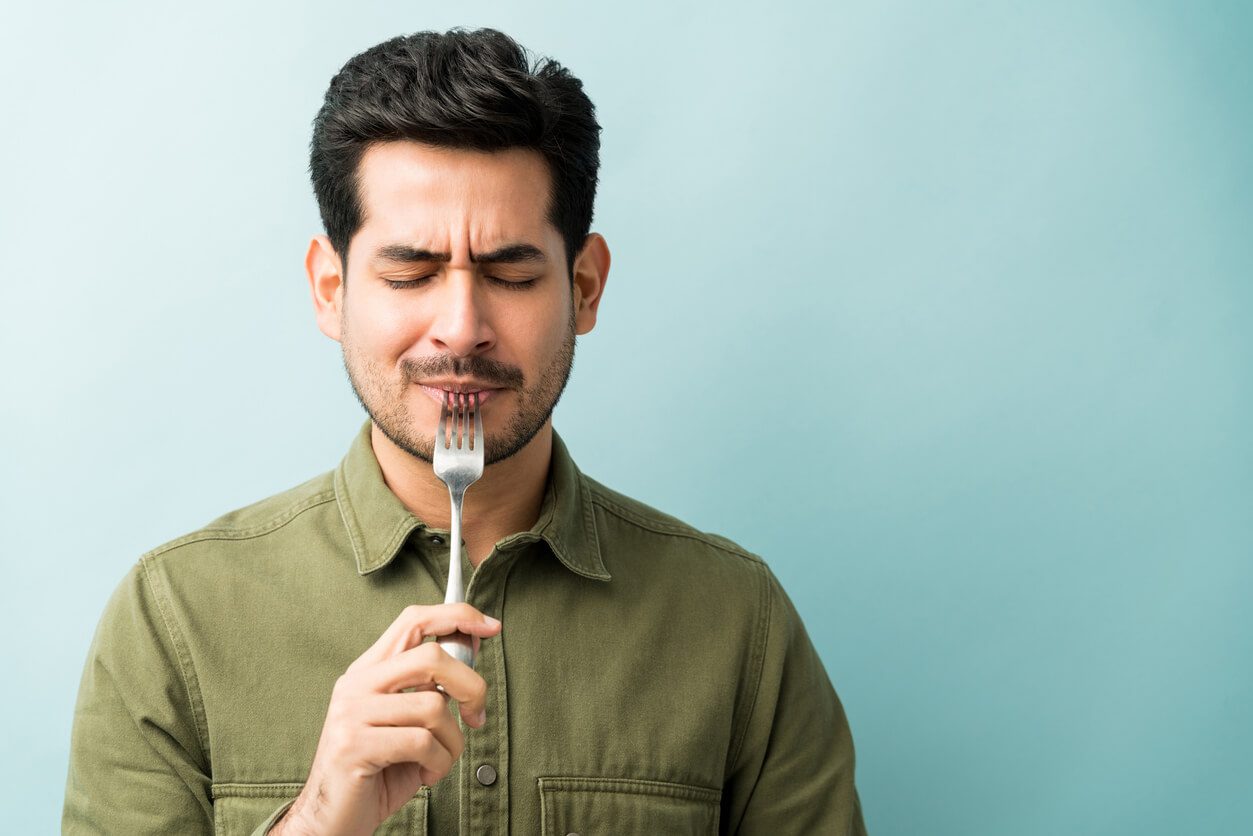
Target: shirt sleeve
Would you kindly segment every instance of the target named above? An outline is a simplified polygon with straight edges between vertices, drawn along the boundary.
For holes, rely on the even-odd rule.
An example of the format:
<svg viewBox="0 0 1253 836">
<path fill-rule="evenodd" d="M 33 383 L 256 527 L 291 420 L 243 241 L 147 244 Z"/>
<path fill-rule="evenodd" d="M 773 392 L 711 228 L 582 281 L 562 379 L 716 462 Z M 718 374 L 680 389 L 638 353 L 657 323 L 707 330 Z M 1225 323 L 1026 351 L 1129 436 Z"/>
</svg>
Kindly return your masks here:
<svg viewBox="0 0 1253 836">
<path fill-rule="evenodd" d="M 838 696 L 793 604 L 767 565 L 768 597 L 767 625 L 759 679 L 744 738 L 733 761 L 724 792 L 724 832 L 746 836 L 817 833 L 864 836 L 866 831 L 854 777 L 854 748 L 849 724 Z"/>
<path fill-rule="evenodd" d="M 62 818 L 63 834 L 210 834 L 214 829 L 210 771 L 204 729 L 198 728 L 196 706 L 199 702 L 195 677 L 184 644 L 171 617 L 167 600 L 160 595 L 144 559 L 139 560 L 111 595 L 93 636 L 81 678 L 72 727 L 69 764 Z"/>
</svg>

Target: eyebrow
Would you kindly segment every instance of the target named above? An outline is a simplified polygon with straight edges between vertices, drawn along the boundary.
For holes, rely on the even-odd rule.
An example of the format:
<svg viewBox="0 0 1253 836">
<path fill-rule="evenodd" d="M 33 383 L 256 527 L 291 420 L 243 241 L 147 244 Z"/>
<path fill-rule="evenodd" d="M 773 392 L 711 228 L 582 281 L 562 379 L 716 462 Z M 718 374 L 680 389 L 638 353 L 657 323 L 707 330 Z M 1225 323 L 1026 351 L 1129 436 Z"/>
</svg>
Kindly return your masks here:
<svg viewBox="0 0 1253 836">
<path fill-rule="evenodd" d="M 485 253 L 470 253 L 470 260 L 474 263 L 546 263 L 547 259 L 542 250 L 533 245 L 525 243 L 511 243 Z M 387 244 L 375 250 L 375 259 L 392 262 L 408 263 L 449 262 L 452 256 L 448 253 L 439 253 L 406 244 Z"/>
</svg>

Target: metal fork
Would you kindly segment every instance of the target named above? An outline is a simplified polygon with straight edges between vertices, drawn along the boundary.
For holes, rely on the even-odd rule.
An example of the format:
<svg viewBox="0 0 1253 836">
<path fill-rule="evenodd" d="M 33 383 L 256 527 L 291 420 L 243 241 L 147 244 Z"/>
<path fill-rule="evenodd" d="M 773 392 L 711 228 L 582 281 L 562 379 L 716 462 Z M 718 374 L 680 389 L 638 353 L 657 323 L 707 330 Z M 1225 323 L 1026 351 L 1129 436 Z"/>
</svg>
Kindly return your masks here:
<svg viewBox="0 0 1253 836">
<path fill-rule="evenodd" d="M 462 505 L 466 489 L 482 476 L 484 468 L 484 436 L 478 396 L 477 392 L 467 395 L 463 393 L 449 393 L 442 404 L 433 458 L 434 474 L 449 487 L 451 499 L 451 528 L 448 582 L 444 603 L 459 603 L 464 601 L 463 576 L 461 562 L 461 537 Z M 473 638 L 459 631 L 449 635 L 438 637 L 437 642 L 452 656 L 472 668 L 474 663 Z"/>
</svg>

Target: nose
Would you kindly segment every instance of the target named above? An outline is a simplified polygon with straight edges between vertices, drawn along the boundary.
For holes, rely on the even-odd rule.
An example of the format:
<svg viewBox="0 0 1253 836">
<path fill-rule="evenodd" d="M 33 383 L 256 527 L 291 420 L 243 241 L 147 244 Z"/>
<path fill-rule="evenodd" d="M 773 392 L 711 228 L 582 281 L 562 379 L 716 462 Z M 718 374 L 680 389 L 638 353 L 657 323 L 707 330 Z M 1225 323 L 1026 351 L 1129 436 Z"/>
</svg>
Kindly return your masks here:
<svg viewBox="0 0 1253 836">
<path fill-rule="evenodd" d="M 448 271 L 434 300 L 436 306 L 430 331 L 430 337 L 435 347 L 443 352 L 461 356 L 483 353 L 494 347 L 495 335 L 482 302 L 477 281 L 471 271 Z"/>
</svg>

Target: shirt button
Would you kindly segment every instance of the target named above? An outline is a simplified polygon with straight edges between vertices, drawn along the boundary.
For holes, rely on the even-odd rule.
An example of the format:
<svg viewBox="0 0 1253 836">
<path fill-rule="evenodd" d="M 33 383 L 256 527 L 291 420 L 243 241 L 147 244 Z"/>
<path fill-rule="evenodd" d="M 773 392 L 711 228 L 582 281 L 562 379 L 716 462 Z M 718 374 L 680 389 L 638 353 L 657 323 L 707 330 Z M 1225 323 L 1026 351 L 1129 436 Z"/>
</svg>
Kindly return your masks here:
<svg viewBox="0 0 1253 836">
<path fill-rule="evenodd" d="M 477 779 L 482 786 L 491 786 L 497 779 L 497 772 L 490 764 L 484 764 L 479 766 L 475 773 Z"/>
<path fill-rule="evenodd" d="M 445 543 L 444 538 L 438 535 L 430 536 L 430 542 L 437 545 L 441 545 Z"/>
</svg>

